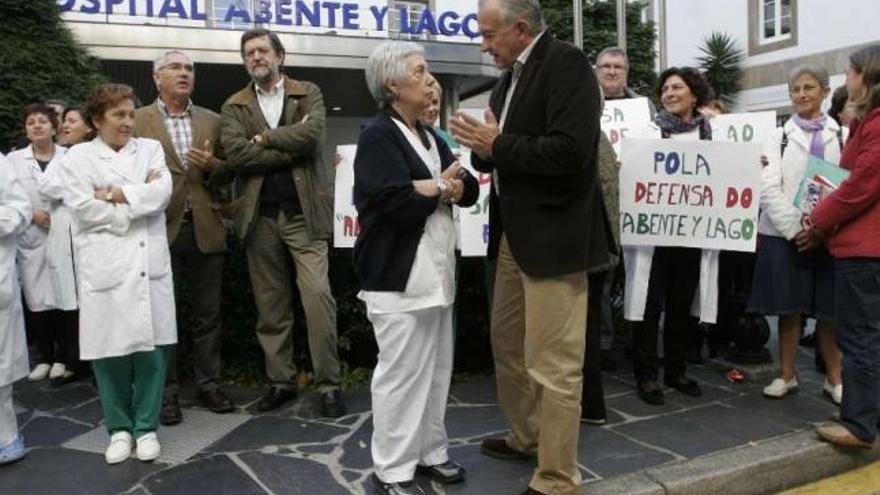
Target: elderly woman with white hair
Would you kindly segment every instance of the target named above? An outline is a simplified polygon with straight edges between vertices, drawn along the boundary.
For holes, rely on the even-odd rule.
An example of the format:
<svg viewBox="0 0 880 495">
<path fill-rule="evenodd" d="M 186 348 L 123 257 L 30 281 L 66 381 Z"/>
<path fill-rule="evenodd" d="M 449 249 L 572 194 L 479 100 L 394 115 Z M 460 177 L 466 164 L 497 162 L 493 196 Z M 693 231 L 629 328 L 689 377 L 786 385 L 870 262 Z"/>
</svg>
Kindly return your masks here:
<svg viewBox="0 0 880 495">
<path fill-rule="evenodd" d="M 796 243 L 808 233 L 809 225 L 803 219 L 803 214 L 795 205 L 795 198 L 812 156 L 835 164 L 839 162 L 844 144 L 845 132 L 836 121 L 826 115 L 820 107 L 830 92 L 828 71 L 820 67 L 803 65 L 793 69 L 789 77 L 789 91 L 794 112 L 791 118 L 765 142 L 765 154 L 768 163 L 763 172 L 757 258 L 749 309 L 758 314 L 779 316 L 779 347 L 781 374 L 762 391 L 769 398 L 781 398 L 798 388 L 795 364 L 803 317 L 817 318 L 817 340 L 826 363 L 826 380 L 822 390 L 836 404 L 840 404 L 842 396 L 841 354 L 836 343 L 834 321 L 835 315 L 834 260 L 824 246 L 805 252 L 799 252 Z"/>
<path fill-rule="evenodd" d="M 367 315 L 374 328 L 379 354 L 371 385 L 374 423 L 372 450 L 375 471 L 372 479 L 380 493 L 395 495 L 423 494 L 423 490 L 412 481 L 417 470 L 444 484 L 463 481 L 464 468 L 448 459 L 444 416 L 453 363 L 452 307 L 455 295 L 455 228 L 452 217 L 451 205 L 471 206 L 478 198 L 478 182 L 457 163 L 451 151 L 434 130 L 418 121 L 434 95 L 423 48 L 416 43 L 388 41 L 376 48 L 367 61 L 366 78 L 370 91 L 382 111 L 361 133 L 354 165 L 354 199 L 362 229 L 354 246 L 355 270 L 362 288 L 359 297 L 366 303 Z"/>
</svg>

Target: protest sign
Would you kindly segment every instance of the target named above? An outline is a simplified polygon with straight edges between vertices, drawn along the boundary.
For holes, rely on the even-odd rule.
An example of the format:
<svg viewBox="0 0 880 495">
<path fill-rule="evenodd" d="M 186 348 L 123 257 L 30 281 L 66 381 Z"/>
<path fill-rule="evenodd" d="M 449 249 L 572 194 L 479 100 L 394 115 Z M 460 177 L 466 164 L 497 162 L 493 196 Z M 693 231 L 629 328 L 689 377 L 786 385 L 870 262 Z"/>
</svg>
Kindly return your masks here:
<svg viewBox="0 0 880 495">
<path fill-rule="evenodd" d="M 620 179 L 621 242 L 625 245 L 675 246 L 753 252 L 755 248 L 761 177 L 761 147 L 755 143 L 740 143 L 659 139 L 627 138 L 622 148 Z"/>
<path fill-rule="evenodd" d="M 360 229 L 357 211 L 353 203 L 353 195 L 354 175 L 353 166 L 357 145 L 339 145 L 336 150 L 341 159 L 335 168 L 334 221 L 334 248 L 352 248 Z"/>
<path fill-rule="evenodd" d="M 620 156 L 621 141 L 632 130 L 645 128 L 651 120 L 648 98 L 641 98 L 606 100 L 600 122 L 601 129 L 608 137 L 616 154 Z"/>
<path fill-rule="evenodd" d="M 713 133 L 713 141 L 742 142 L 750 142 L 761 143 L 767 139 L 776 128 L 776 111 L 764 111 L 756 112 L 732 114 L 724 114 L 713 117 L 710 121 Z"/>
</svg>

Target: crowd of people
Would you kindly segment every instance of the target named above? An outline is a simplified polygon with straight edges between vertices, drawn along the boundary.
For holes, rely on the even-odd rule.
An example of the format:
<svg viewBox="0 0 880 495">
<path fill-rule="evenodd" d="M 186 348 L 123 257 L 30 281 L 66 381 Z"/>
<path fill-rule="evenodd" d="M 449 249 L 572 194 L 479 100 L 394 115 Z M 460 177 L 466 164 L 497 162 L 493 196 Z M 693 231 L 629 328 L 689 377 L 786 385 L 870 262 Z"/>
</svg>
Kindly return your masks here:
<svg viewBox="0 0 880 495">
<path fill-rule="evenodd" d="M 593 66 L 583 52 L 548 32 L 538 0 L 480 0 L 478 16 L 483 49 L 502 72 L 482 120 L 458 111 L 448 121 L 448 132 L 436 127 L 442 91 L 418 43 L 385 41 L 368 57 L 364 79 L 380 110 L 361 130 L 354 165 L 354 199 L 361 227 L 354 249 L 354 269 L 380 352 L 372 378 L 374 486 L 381 494 L 422 495 L 413 478 L 418 471 L 443 484 L 464 481 L 466 469 L 449 457 L 444 417 L 452 372 L 456 283 L 456 233 L 452 205 L 467 207 L 479 200 L 478 181 L 459 161 L 461 147 L 470 150 L 473 169 L 491 176 L 487 273 L 492 273 L 490 331 L 499 401 L 511 429 L 505 437 L 484 439 L 481 452 L 500 459 L 537 458 L 537 468 L 523 494 L 579 494 L 578 433 L 581 423 L 605 423 L 601 370 L 617 368 L 630 352 L 638 396 L 649 405 L 664 404 L 665 386 L 691 396 L 702 395 L 701 385 L 685 373 L 689 355 L 701 353 L 700 323 L 716 324 L 732 258 L 718 250 L 660 246 L 620 246 L 618 157 L 599 125 L 604 101 L 640 97 L 628 87 L 626 52 L 613 46 L 600 52 Z M 219 415 L 235 408 L 220 386 L 220 287 L 226 248 L 225 219 L 230 219 L 245 249 L 258 317 L 255 333 L 264 352 L 269 388 L 254 407 L 261 412 L 276 409 L 298 395 L 291 334 L 293 319 L 290 259 L 304 307 L 310 353 L 324 417 L 339 417 L 347 411 L 341 394 L 335 304 L 328 277 L 328 240 L 332 231 L 332 170 L 322 159 L 326 114 L 319 87 L 283 74 L 285 50 L 277 34 L 256 28 L 243 34 L 239 52 L 252 82 L 226 100 L 220 115 L 193 104 L 194 60 L 183 51 L 169 50 L 154 61 L 157 101 L 136 109 L 133 88 L 116 83 L 97 86 L 82 105 L 59 108 L 57 100 L 27 106 L 21 119 L 28 143 L 0 162 L 0 464 L 19 460 L 26 452 L 12 406 L 12 383 L 24 377 L 60 386 L 94 373 L 110 438 L 105 461 L 116 465 L 133 455 L 145 462 L 160 457 L 158 426 L 180 423 L 175 280 L 185 288 L 192 323 L 193 370 L 200 403 Z M 758 247 L 749 271 L 748 312 L 778 318 L 780 375 L 762 390 L 765 396 L 779 399 L 799 388 L 794 359 L 805 319 L 813 317 L 826 373 L 823 391 L 840 409 L 840 422 L 816 428 L 820 437 L 841 446 L 872 448 L 880 415 L 880 44 L 852 53 L 845 87 L 835 92 L 828 113 L 822 107 L 831 94 L 827 69 L 809 65 L 796 67 L 788 77 L 793 115 L 764 142 Z M 663 140 L 712 141 L 711 116 L 727 111 L 699 70 L 676 66 L 660 73 L 650 125 Z M 811 156 L 839 165 L 850 175 L 805 218 L 793 202 Z M 611 286 L 623 278 L 625 326 L 612 322 Z M 38 351 L 29 365 L 24 324 Z"/>
</svg>

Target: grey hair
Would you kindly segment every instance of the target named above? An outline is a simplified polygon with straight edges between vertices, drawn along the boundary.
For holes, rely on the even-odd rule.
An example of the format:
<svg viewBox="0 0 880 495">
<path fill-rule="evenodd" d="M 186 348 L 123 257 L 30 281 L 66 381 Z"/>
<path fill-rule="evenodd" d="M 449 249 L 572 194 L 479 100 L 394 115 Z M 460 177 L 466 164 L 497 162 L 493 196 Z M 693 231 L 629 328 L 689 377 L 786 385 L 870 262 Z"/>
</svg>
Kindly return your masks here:
<svg viewBox="0 0 880 495">
<path fill-rule="evenodd" d="M 176 54 L 182 55 L 188 59 L 192 64 L 194 59 L 187 53 L 183 51 L 179 50 L 168 50 L 159 55 L 154 61 L 153 66 L 153 72 L 155 73 L 159 71 L 165 64 L 166 59 L 171 55 Z"/>
<path fill-rule="evenodd" d="M 791 70 L 788 80 L 791 87 L 795 80 L 804 75 L 810 76 L 816 79 L 820 84 L 822 88 L 829 89 L 830 87 L 829 76 L 828 72 L 825 68 L 811 64 L 804 64 L 798 66 Z"/>
<path fill-rule="evenodd" d="M 529 26 L 529 35 L 536 36 L 547 28 L 545 20 L 540 5 L 539 0 L 479 0 L 477 9 L 482 10 L 487 2 L 494 2 L 498 4 L 500 17 L 504 25 L 509 25 L 521 18 L 525 20 Z"/>
<path fill-rule="evenodd" d="M 418 54 L 424 56 L 424 49 L 422 45 L 413 42 L 392 40 L 383 42 L 375 48 L 367 60 L 365 71 L 365 76 L 369 91 L 379 106 L 383 108 L 391 102 L 393 96 L 387 83 L 401 80 L 406 74 L 406 57 L 413 54 Z"/>
<path fill-rule="evenodd" d="M 601 59 L 607 55 L 617 56 L 622 57 L 628 70 L 629 67 L 629 60 L 625 50 L 617 46 L 609 46 L 600 51 L 596 58 L 596 64 L 599 65 Z"/>
</svg>

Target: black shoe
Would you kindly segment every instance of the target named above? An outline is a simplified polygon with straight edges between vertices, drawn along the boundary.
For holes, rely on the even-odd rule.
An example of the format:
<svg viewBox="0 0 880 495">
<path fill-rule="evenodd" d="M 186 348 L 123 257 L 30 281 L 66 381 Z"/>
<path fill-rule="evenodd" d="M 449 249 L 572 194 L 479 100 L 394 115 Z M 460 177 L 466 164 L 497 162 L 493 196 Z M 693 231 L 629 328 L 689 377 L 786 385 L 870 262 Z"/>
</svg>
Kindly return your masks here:
<svg viewBox="0 0 880 495">
<path fill-rule="evenodd" d="M 230 412 L 234 410 L 234 406 L 230 399 L 218 388 L 208 390 L 198 390 L 197 397 L 202 406 L 215 413 L 221 414 Z"/>
<path fill-rule="evenodd" d="M 443 484 L 453 484 L 463 481 L 466 471 L 464 467 L 452 461 L 447 461 L 443 463 L 431 466 L 427 466 L 417 465 L 416 472 L 427 476 L 433 480 Z"/>
<path fill-rule="evenodd" d="M 68 369 L 62 376 L 57 377 L 50 380 L 50 386 L 54 388 L 58 388 L 76 381 L 82 376 Z"/>
<path fill-rule="evenodd" d="M 425 495 L 425 492 L 411 480 L 406 482 L 390 483 L 382 482 L 374 472 L 371 477 L 373 483 L 377 489 L 378 493 L 385 495 Z"/>
<path fill-rule="evenodd" d="M 509 446 L 504 438 L 489 438 L 483 440 L 481 444 L 481 453 L 494 458 L 505 460 L 522 460 L 532 458 L 529 454 L 514 449 Z"/>
<path fill-rule="evenodd" d="M 163 398 L 163 401 L 160 413 L 160 423 L 165 426 L 175 425 L 181 423 L 182 419 L 182 413 L 179 404 L 179 400 L 177 395 L 170 395 Z"/>
<path fill-rule="evenodd" d="M 637 382 L 637 389 L 639 397 L 645 402 L 652 405 L 663 405 L 665 402 L 663 391 L 655 380 L 642 380 Z"/>
<path fill-rule="evenodd" d="M 297 393 L 295 389 L 284 388 L 276 386 L 272 386 L 260 399 L 256 405 L 256 410 L 259 412 L 267 412 L 278 408 L 289 401 L 294 399 L 297 397 Z"/>
<path fill-rule="evenodd" d="M 617 367 L 617 363 L 616 354 L 613 350 L 604 350 L 600 352 L 601 370 L 608 372 L 612 371 L 616 371 Z"/>
<path fill-rule="evenodd" d="M 337 389 L 322 393 L 321 398 L 321 413 L 323 417 L 337 418 L 343 416 L 346 412 L 346 408 L 341 396 L 341 392 Z"/>
<path fill-rule="evenodd" d="M 678 375 L 671 377 L 666 377 L 664 381 L 666 385 L 683 393 L 689 396 L 698 397 L 702 395 L 702 389 L 696 381 L 690 379 L 683 375 Z"/>
</svg>

